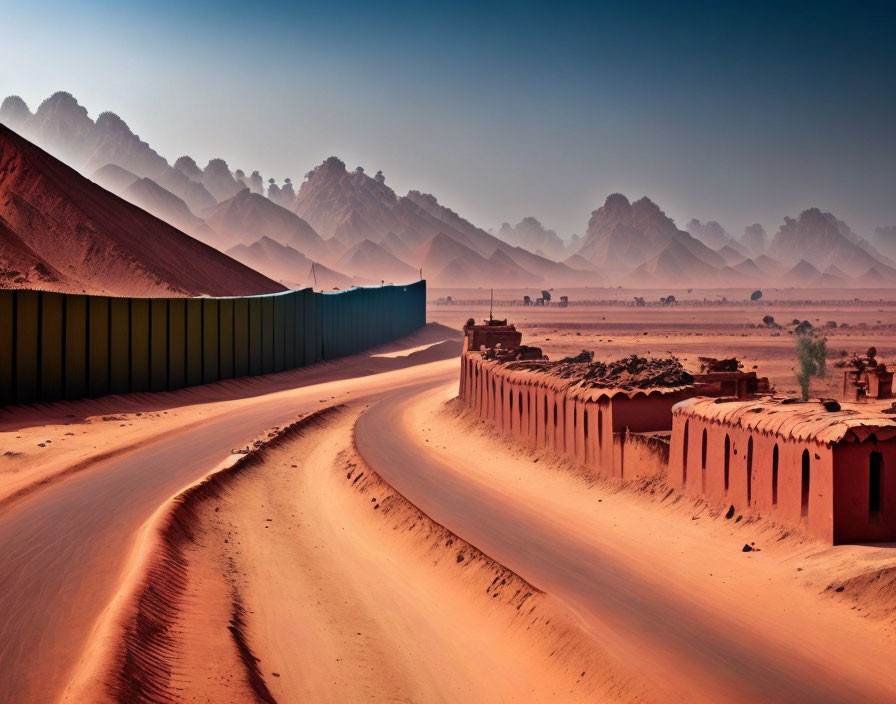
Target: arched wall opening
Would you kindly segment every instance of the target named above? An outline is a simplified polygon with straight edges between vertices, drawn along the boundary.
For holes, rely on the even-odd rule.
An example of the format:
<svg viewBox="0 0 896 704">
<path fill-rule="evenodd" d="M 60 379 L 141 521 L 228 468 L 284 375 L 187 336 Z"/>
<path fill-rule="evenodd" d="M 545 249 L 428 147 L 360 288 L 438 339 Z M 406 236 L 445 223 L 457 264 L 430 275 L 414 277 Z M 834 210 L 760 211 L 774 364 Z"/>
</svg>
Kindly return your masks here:
<svg viewBox="0 0 896 704">
<path fill-rule="evenodd" d="M 730 481 L 730 465 L 731 447 L 730 436 L 726 433 L 724 445 L 724 488 L 727 493 L 729 491 Z"/>
<path fill-rule="evenodd" d="M 706 470 L 707 466 L 707 453 L 708 439 L 707 430 L 705 427 L 702 432 L 701 455 L 701 492 L 705 494 L 707 486 Z"/>
<path fill-rule="evenodd" d="M 869 514 L 872 519 L 882 510 L 883 484 L 883 456 L 881 452 L 875 450 L 870 453 L 869 458 Z"/>
<path fill-rule="evenodd" d="M 778 502 L 778 488 L 779 466 L 779 447 L 777 443 L 773 447 L 772 468 L 772 502 L 773 506 L 777 506 Z"/>
<path fill-rule="evenodd" d="M 747 505 L 750 506 L 752 502 L 752 476 L 753 454 L 753 439 L 751 435 L 748 442 L 746 469 L 746 491 Z"/>
<path fill-rule="evenodd" d="M 807 517 L 809 511 L 810 481 L 811 477 L 810 470 L 810 457 L 809 450 L 805 449 L 802 454 L 801 467 L 801 517 Z"/>
</svg>

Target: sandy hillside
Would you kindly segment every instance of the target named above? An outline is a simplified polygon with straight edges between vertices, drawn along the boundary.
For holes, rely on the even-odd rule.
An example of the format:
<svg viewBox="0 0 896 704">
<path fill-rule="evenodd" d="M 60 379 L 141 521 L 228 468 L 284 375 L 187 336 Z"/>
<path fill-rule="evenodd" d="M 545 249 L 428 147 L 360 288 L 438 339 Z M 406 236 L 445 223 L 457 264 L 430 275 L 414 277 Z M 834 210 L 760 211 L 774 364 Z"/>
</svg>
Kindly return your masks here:
<svg viewBox="0 0 896 704">
<path fill-rule="evenodd" d="M 0 124 L 0 285 L 6 288 L 37 288 L 64 292 L 143 296 L 242 295 L 268 293 L 284 290 L 281 285 L 178 230 L 97 185 L 4 126 Z"/>
</svg>

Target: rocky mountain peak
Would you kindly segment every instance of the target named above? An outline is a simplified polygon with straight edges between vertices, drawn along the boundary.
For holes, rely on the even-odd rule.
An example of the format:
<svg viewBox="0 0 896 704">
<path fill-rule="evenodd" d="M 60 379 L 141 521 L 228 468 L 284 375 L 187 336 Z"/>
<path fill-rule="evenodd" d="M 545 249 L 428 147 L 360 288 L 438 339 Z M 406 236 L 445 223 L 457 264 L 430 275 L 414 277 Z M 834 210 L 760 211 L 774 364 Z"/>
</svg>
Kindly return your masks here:
<svg viewBox="0 0 896 704">
<path fill-rule="evenodd" d="M 180 171 L 192 180 L 200 181 L 202 175 L 202 171 L 196 162 L 193 158 L 185 155 L 178 158 L 174 163 L 174 168 Z"/>
<path fill-rule="evenodd" d="M 106 111 L 99 114 L 96 121 L 96 128 L 110 132 L 119 132 L 132 134 L 131 130 L 123 119 L 113 112 Z"/>
<path fill-rule="evenodd" d="M 5 98 L 0 106 L 0 122 L 19 132 L 21 127 L 32 115 L 27 105 L 21 97 L 15 95 Z"/>
</svg>

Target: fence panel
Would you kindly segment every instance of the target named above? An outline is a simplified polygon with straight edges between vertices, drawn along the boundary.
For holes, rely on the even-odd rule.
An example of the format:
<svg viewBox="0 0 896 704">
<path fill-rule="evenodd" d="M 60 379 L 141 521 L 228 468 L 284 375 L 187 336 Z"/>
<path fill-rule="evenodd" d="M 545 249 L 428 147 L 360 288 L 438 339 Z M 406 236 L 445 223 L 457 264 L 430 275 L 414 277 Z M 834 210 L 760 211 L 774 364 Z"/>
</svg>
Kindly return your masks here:
<svg viewBox="0 0 896 704">
<path fill-rule="evenodd" d="M 203 328 L 202 323 L 203 303 L 202 299 L 187 299 L 186 305 L 186 386 L 194 386 L 203 383 L 202 367 L 203 363 L 202 351 L 203 339 Z"/>
<path fill-rule="evenodd" d="M 136 392 L 150 391 L 150 301 L 146 299 L 130 299 L 130 391 Z"/>
<path fill-rule="evenodd" d="M 262 373 L 266 374 L 274 371 L 274 304 L 273 297 L 268 296 L 261 299 L 262 305 L 261 331 L 262 339 Z"/>
<path fill-rule="evenodd" d="M 272 325 L 273 335 L 273 371 L 278 372 L 282 371 L 286 368 L 284 359 L 285 353 L 285 335 L 286 331 L 285 304 L 286 295 L 279 295 L 272 298 L 273 308 L 273 321 Z"/>
<path fill-rule="evenodd" d="M 129 300 L 122 298 L 110 298 L 110 393 L 127 393 L 129 389 L 130 359 L 130 323 Z"/>
<path fill-rule="evenodd" d="M 262 309 L 262 299 L 258 297 L 253 297 L 248 300 L 249 308 L 249 375 L 259 375 L 263 373 L 263 358 Z"/>
<path fill-rule="evenodd" d="M 234 377 L 248 376 L 251 372 L 250 359 L 250 304 L 247 298 L 238 298 L 233 301 L 234 309 Z"/>
<path fill-rule="evenodd" d="M 296 302 L 296 292 L 291 292 L 283 297 L 284 304 L 284 368 L 289 370 L 298 366 L 295 357 Z"/>
<path fill-rule="evenodd" d="M 98 397 L 109 393 L 109 297 L 90 297 L 88 299 L 88 394 L 92 397 Z"/>
<path fill-rule="evenodd" d="M 306 366 L 306 349 L 307 327 L 305 323 L 306 303 L 307 294 L 306 290 L 296 291 L 294 297 L 295 305 L 295 367 Z"/>
<path fill-rule="evenodd" d="M 234 299 L 220 299 L 219 304 L 219 333 L 218 337 L 219 355 L 219 375 L 221 379 L 229 379 L 234 377 Z"/>
<path fill-rule="evenodd" d="M 16 296 L 16 370 L 17 396 L 20 403 L 30 403 L 38 400 L 40 379 L 39 358 L 39 326 L 40 302 L 39 293 L 35 291 L 17 291 Z"/>
<path fill-rule="evenodd" d="M 64 307 L 65 303 L 63 294 L 44 292 L 41 295 L 41 311 L 40 400 L 47 401 L 58 400 L 64 397 Z"/>
<path fill-rule="evenodd" d="M 150 299 L 150 387 L 152 391 L 163 391 L 169 389 L 169 323 L 168 319 L 169 311 L 169 301 L 165 299 Z"/>
<path fill-rule="evenodd" d="M 187 385 L 186 378 L 186 299 L 170 299 L 169 303 L 168 318 L 168 358 L 169 362 L 168 389 L 176 389 Z"/>
<path fill-rule="evenodd" d="M 88 324 L 87 320 L 88 312 L 88 298 L 84 295 L 66 295 L 65 303 L 65 398 L 71 400 L 81 398 L 88 395 Z"/>
<path fill-rule="evenodd" d="M 358 352 L 411 332 L 425 323 L 425 282 L 410 286 L 355 289 L 337 293 L 317 293 L 308 289 L 272 295 L 215 299 L 131 299 L 31 291 L 0 291 L 0 404 L 89 397 L 132 391 L 163 391 L 225 379 L 281 371 Z"/>
<path fill-rule="evenodd" d="M 7 400 L 11 401 L 15 398 L 14 339 L 14 317 L 15 295 L 13 291 L 0 291 L 0 404 Z"/>
<path fill-rule="evenodd" d="M 202 383 L 210 383 L 220 379 L 219 360 L 219 303 L 217 299 L 202 299 Z"/>
</svg>

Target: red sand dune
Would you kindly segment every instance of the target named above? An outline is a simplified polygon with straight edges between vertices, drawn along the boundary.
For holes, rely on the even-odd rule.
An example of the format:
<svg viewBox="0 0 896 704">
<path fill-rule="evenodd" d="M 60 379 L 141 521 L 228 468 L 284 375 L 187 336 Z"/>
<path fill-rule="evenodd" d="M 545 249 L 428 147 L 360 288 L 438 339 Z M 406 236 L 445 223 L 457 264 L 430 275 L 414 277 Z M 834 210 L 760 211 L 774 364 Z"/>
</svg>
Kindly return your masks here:
<svg viewBox="0 0 896 704">
<path fill-rule="evenodd" d="M 284 287 L 192 238 L 98 186 L 4 126 L 0 125 L 0 253 L 0 285 L 19 288 L 31 287 L 68 292 L 138 296 L 169 295 L 243 295 L 281 291 Z M 28 265 L 28 252 L 42 260 Z"/>
</svg>

